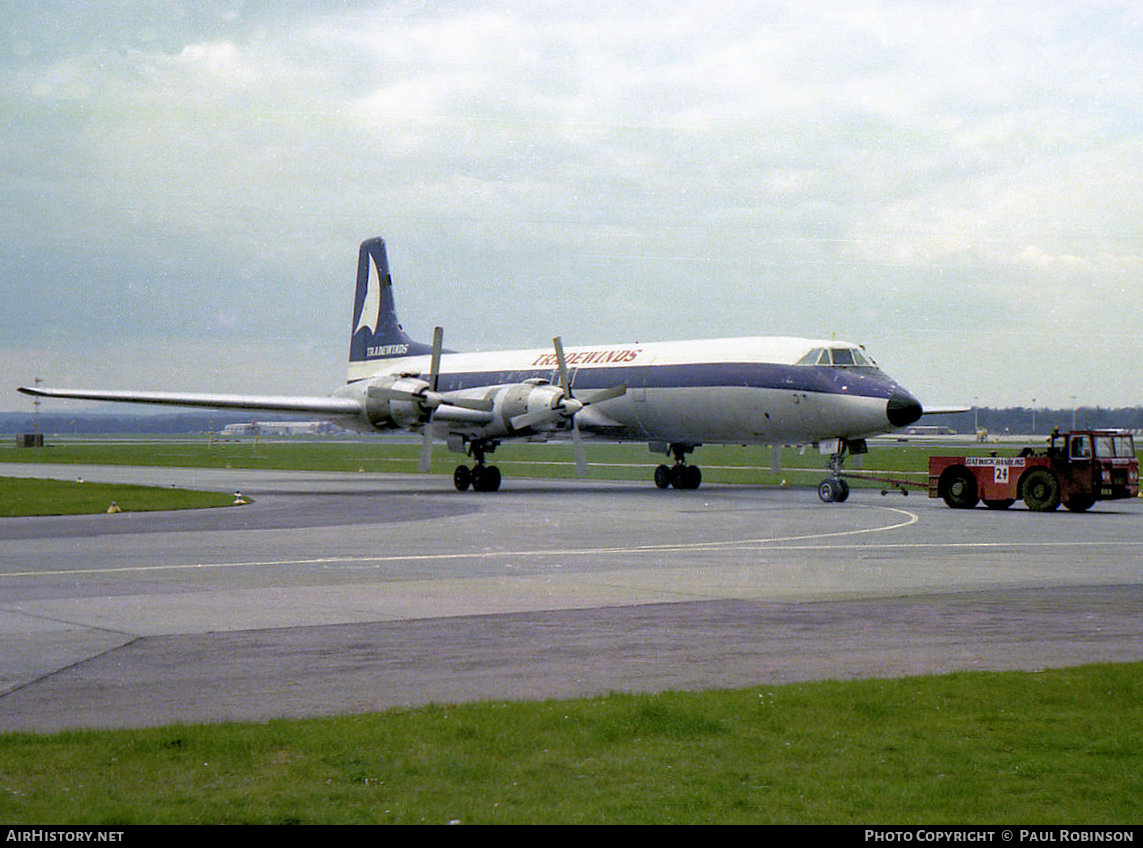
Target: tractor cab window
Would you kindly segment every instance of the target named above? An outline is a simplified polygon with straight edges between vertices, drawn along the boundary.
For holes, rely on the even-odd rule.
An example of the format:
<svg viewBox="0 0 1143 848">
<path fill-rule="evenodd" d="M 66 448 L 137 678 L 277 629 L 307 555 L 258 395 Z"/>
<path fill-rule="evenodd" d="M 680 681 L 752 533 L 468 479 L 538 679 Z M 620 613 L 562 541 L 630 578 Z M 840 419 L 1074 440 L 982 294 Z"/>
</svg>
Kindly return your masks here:
<svg viewBox="0 0 1143 848">
<path fill-rule="evenodd" d="M 1091 459 L 1091 445 L 1089 436 L 1084 435 L 1082 436 L 1073 436 L 1070 441 L 1070 457 L 1073 459 Z"/>
<path fill-rule="evenodd" d="M 1096 435 L 1094 445 L 1095 455 L 1102 458 L 1136 458 L 1133 438 L 1130 434 L 1116 435 Z"/>
<path fill-rule="evenodd" d="M 1111 458 L 1115 456 L 1114 441 L 1112 436 L 1097 436 L 1094 441 L 1095 455 L 1104 458 Z"/>
</svg>

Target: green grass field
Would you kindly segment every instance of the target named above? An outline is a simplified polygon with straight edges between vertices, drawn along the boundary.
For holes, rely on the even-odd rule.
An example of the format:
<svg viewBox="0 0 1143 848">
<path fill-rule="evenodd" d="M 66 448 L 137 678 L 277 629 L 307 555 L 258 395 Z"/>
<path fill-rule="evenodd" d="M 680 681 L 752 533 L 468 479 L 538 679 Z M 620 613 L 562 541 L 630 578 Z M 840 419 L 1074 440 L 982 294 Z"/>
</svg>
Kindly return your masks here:
<svg viewBox="0 0 1143 848">
<path fill-rule="evenodd" d="M 647 823 L 1138 824 L 1143 784 L 1143 665 L 1111 665 L 1035 673 L 980 673 L 906 679 L 765 686 L 733 691 L 612 696 L 572 701 L 435 706 L 352 717 L 218 726 L 0 736 L 0 820 L 5 822 L 101 825 L 141 823 Z"/>
<path fill-rule="evenodd" d="M 0 517 L 89 514 L 109 511 L 113 506 L 123 512 L 190 509 L 227 506 L 234 502 L 234 496 L 211 492 L 202 492 L 173 488 L 25 478 L 0 477 Z"/>
</svg>

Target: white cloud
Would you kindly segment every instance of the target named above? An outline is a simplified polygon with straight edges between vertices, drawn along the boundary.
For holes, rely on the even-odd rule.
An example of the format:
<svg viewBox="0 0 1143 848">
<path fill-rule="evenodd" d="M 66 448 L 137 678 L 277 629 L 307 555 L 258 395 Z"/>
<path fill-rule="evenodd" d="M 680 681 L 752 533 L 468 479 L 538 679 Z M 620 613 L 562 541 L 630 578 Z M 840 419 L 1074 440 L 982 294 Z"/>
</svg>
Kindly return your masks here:
<svg viewBox="0 0 1143 848">
<path fill-rule="evenodd" d="M 141 323 L 188 336 L 275 343 L 283 332 L 325 339 L 341 355 L 356 242 L 378 232 L 389 238 L 406 324 L 417 332 L 443 321 L 454 343 L 486 347 L 535 343 L 556 332 L 583 339 L 758 332 L 836 332 L 873 343 L 886 332 L 898 362 L 932 339 L 933 315 L 955 314 L 942 333 L 987 321 L 993 311 L 1076 288 L 1087 305 L 1069 331 L 1078 338 L 1102 332 L 1098 303 L 1138 300 L 1143 84 L 1136 70 L 1141 15 L 1131 3 L 940 3 L 869 0 L 857 3 L 690 4 L 349 4 L 301 3 L 258 10 L 99 3 L 66 17 L 47 3 L 24 10 L 17 43 L 0 57 L 0 173 L 8 189 L 0 217 L 9 235 L 0 262 L 28 278 L 25 287 L 106 317 L 98 326 L 69 321 L 67 339 L 90 341 L 109 331 L 128 339 Z M 39 324 L 47 311 L 29 296 L 0 326 L 23 340 L 63 331 Z M 952 359 L 922 378 L 951 385 L 973 369 Z M 324 306 L 299 313 L 297 302 L 316 290 Z M 1139 367 L 1124 363 L 1119 385 L 1138 384 Z M 253 303 L 259 320 L 240 320 Z"/>
</svg>

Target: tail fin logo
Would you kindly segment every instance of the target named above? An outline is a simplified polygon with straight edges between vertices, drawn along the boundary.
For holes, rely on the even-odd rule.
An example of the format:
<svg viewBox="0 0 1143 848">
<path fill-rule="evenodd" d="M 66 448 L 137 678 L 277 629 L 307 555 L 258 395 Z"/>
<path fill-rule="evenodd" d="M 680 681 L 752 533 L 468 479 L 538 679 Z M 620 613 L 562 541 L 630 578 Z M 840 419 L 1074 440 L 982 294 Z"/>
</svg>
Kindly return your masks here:
<svg viewBox="0 0 1143 848">
<path fill-rule="evenodd" d="M 353 332 L 355 334 L 362 329 L 367 329 L 372 333 L 376 333 L 380 317 L 382 281 L 380 279 L 380 273 L 375 262 L 370 262 L 371 269 L 367 281 L 365 294 L 361 305 L 360 316 Z"/>
</svg>

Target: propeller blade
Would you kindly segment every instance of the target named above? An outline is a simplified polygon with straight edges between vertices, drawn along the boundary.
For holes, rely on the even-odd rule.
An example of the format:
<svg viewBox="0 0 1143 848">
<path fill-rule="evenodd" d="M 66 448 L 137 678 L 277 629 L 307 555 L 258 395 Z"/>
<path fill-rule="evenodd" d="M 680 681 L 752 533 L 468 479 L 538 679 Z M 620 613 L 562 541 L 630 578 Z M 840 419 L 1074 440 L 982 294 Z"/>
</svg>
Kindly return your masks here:
<svg viewBox="0 0 1143 848">
<path fill-rule="evenodd" d="M 578 425 L 574 417 L 572 419 L 572 426 L 573 448 L 576 466 L 577 475 L 581 477 L 587 476 L 588 471 L 582 438 Z"/>
<path fill-rule="evenodd" d="M 440 405 L 448 405 L 483 412 L 491 412 L 495 406 L 492 400 L 480 398 L 446 397 L 434 392 L 417 393 L 384 387 L 370 387 L 368 391 L 369 396 L 381 400 L 396 400 L 417 403 L 424 409 L 428 411 L 435 411 Z"/>
<path fill-rule="evenodd" d="M 419 470 L 424 473 L 430 472 L 431 466 L 433 442 L 431 423 L 425 425 L 419 463 Z"/>
<path fill-rule="evenodd" d="M 562 388 L 566 397 L 571 397 L 571 391 L 569 375 L 561 337 L 554 337 L 553 344 L 555 350 Z"/>
<path fill-rule="evenodd" d="M 475 398 L 461 398 L 441 397 L 441 404 L 469 409 L 474 411 L 489 412 L 493 411 L 494 407 L 494 403 L 491 399 Z"/>
<path fill-rule="evenodd" d="M 373 386 L 368 388 L 367 393 L 369 397 L 381 400 L 410 400 L 419 399 L 419 396 L 409 392 L 396 390 L 386 387 Z"/>
<path fill-rule="evenodd" d="M 549 409 L 542 409 L 534 412 L 522 414 L 511 419 L 510 423 L 513 429 L 519 431 L 538 424 L 549 422 L 553 420 L 553 412 Z"/>
<path fill-rule="evenodd" d="M 443 344 L 443 327 L 437 326 L 434 330 L 429 381 L 430 390 L 436 393 L 438 386 L 438 382 L 440 367 Z"/>
<path fill-rule="evenodd" d="M 432 424 L 432 412 L 440 406 L 443 400 L 437 393 L 440 367 L 443 344 L 443 327 L 438 326 L 434 328 L 428 390 L 420 399 L 421 406 L 428 410 L 428 419 L 425 423 L 421 451 L 419 461 L 419 468 L 421 472 L 426 473 L 430 471 L 431 467 L 433 443 Z"/>
<path fill-rule="evenodd" d="M 619 397 L 625 394 L 627 390 L 626 384 L 620 384 L 603 390 L 597 393 L 587 402 L 584 405 L 594 404 Z"/>
<path fill-rule="evenodd" d="M 390 400 L 407 401 L 416 404 L 425 410 L 431 411 L 441 404 L 442 399 L 438 394 L 425 392 L 419 393 L 385 387 L 374 386 L 368 389 L 368 395 L 373 398 L 384 400 Z"/>
</svg>

